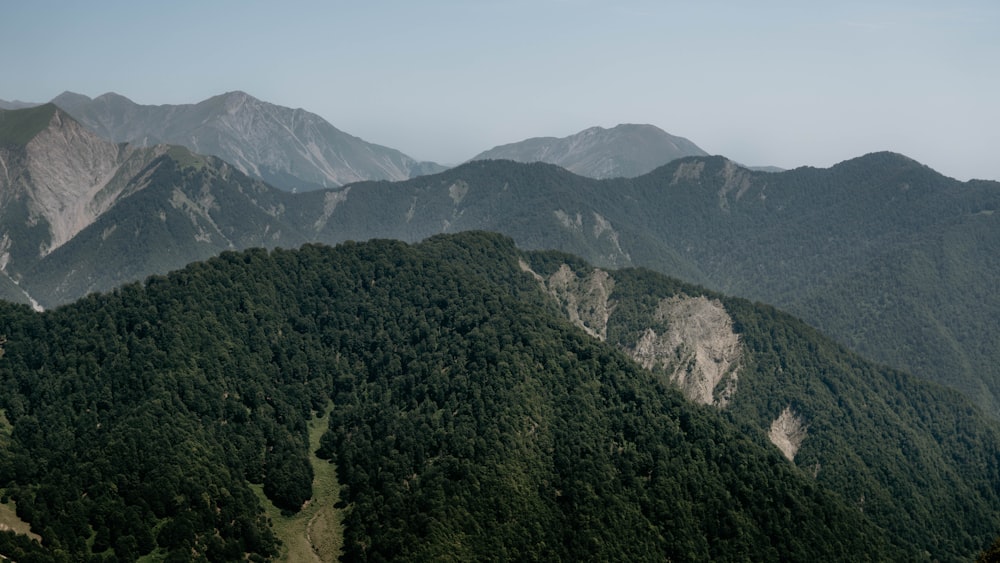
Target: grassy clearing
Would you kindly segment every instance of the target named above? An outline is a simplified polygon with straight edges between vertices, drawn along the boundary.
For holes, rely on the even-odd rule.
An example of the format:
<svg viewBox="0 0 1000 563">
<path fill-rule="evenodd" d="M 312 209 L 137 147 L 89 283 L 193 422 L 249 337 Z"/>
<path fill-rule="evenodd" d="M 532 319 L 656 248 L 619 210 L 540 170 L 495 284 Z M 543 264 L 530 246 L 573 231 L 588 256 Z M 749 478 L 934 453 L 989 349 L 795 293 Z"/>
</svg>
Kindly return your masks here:
<svg viewBox="0 0 1000 563">
<path fill-rule="evenodd" d="M 319 447 L 320 438 L 327 429 L 331 403 L 322 418 L 315 418 L 310 421 L 310 459 L 314 472 L 313 497 L 301 511 L 291 516 L 286 516 L 265 497 L 261 484 L 253 486 L 271 520 L 274 532 L 283 544 L 278 561 L 334 563 L 339 557 L 343 541 L 342 528 L 343 511 L 333 508 L 339 500 L 339 484 L 336 477 L 336 466 L 315 456 L 313 452 Z"/>
<path fill-rule="evenodd" d="M 41 537 L 37 534 L 31 532 L 29 524 L 19 518 L 16 514 L 16 504 L 12 499 L 8 503 L 0 504 L 0 530 L 8 531 L 13 531 L 18 534 L 26 535 L 41 543 Z"/>
<path fill-rule="evenodd" d="M 19 534 L 24 534 L 38 541 L 41 541 L 40 535 L 30 532 L 30 525 L 18 517 L 16 513 L 16 504 L 12 499 L 5 503 L 0 503 L 0 530 L 9 530 Z M 8 447 L 13 428 L 9 422 L 3 409 L 0 409 L 0 448 L 4 448 Z M 6 491 L 0 488 L 0 496 L 6 496 Z"/>
</svg>

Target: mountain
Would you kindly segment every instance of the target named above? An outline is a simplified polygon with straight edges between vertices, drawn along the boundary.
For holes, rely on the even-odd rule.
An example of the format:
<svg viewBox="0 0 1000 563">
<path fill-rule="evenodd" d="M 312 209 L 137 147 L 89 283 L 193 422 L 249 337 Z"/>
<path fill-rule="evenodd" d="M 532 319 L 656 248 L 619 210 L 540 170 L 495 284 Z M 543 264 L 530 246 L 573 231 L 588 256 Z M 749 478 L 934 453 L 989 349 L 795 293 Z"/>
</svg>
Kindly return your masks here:
<svg viewBox="0 0 1000 563">
<path fill-rule="evenodd" d="M 164 148 L 146 148 L 108 143 L 87 130 L 51 103 L 33 108 L 13 111 L 0 111 L 0 161 L 4 174 L 0 181 L 0 269 L 10 282 L 19 283 L 31 265 L 68 242 L 118 200 L 141 187 L 141 180 L 134 176 Z M 4 296 L 24 300 L 24 295 L 11 294 L 9 284 Z"/>
<path fill-rule="evenodd" d="M 503 159 L 521 162 L 544 162 L 557 165 L 582 176 L 594 178 L 634 177 L 642 175 L 673 160 L 688 156 L 707 156 L 706 152 L 687 139 L 671 135 L 652 125 L 621 124 L 609 129 L 593 127 L 564 138 L 545 137 L 533 138 L 519 142 L 495 147 L 476 156 L 472 160 Z"/>
<path fill-rule="evenodd" d="M 1000 298 L 990 286 L 1000 273 L 1000 232 L 994 212 L 1000 205 L 1000 184 L 993 182 L 957 182 L 903 156 L 891 153 L 874 153 L 822 170 L 806 168 L 775 174 L 747 172 L 722 159 L 686 160 L 636 181 L 634 197 L 644 203 L 640 222 L 654 228 L 656 238 L 670 241 L 696 264 L 710 287 L 775 304 L 799 316 L 870 357 L 964 391 L 995 416 L 1000 414 L 1000 352 L 984 343 L 994 341 L 1000 330 L 994 314 L 1000 312 Z"/>
<path fill-rule="evenodd" d="M 436 233 L 480 228 L 505 233 L 526 249 L 558 248 L 582 256 L 603 267 L 644 266 L 729 293 L 772 303 L 799 316 L 872 358 L 961 390 L 995 416 L 1000 414 L 1000 350 L 985 344 L 1000 338 L 1000 297 L 992 287 L 1000 273 L 1000 233 L 995 212 L 1000 204 L 1000 183 L 952 180 L 904 156 L 877 152 L 827 169 L 804 168 L 774 173 L 749 171 L 721 157 L 681 159 L 636 179 L 594 180 L 578 177 L 554 166 L 478 160 L 438 175 L 392 184 L 356 184 L 337 191 L 304 195 L 316 210 L 326 207 L 316 238 L 327 242 L 378 237 L 418 240 Z"/>
<path fill-rule="evenodd" d="M 104 291 L 157 272 L 165 272 L 230 250 L 258 246 L 298 246 L 312 238 L 281 217 L 289 194 L 247 176 L 219 158 L 196 155 L 182 147 L 164 145 L 144 146 L 104 141 L 51 103 L 27 110 L 0 112 L 0 165 L 6 173 L 0 180 L 0 267 L 5 281 L 0 287 L 5 299 L 49 307 L 94 291 Z"/>
<path fill-rule="evenodd" d="M 30 209 L 41 208 L 8 184 L 0 185 L 1 198 L 0 245 L 7 280 L 0 284 L 5 299 L 54 307 L 92 291 L 103 291 L 225 250 L 388 238 L 415 242 L 436 234 L 481 229 L 505 233 L 524 249 L 559 249 L 585 257 L 600 267 L 644 266 L 727 293 L 772 303 L 796 315 L 871 358 L 962 391 L 995 417 L 1000 415 L 1000 350 L 988 345 L 1000 336 L 1000 297 L 991 285 L 1000 275 L 1000 230 L 996 226 L 1000 183 L 953 181 L 902 155 L 874 153 L 825 169 L 804 168 L 774 173 L 750 171 L 720 157 L 688 157 L 634 179 L 590 180 L 545 163 L 521 164 L 508 161 L 474 161 L 439 174 L 398 182 L 364 182 L 333 189 L 296 194 L 278 191 L 220 161 L 166 147 L 133 159 L 106 193 L 120 194 L 85 213 L 72 213 L 98 184 L 87 183 L 47 215 Z M 49 217 L 88 219 L 61 228 L 55 240 Z M 4 128 L 22 141 L 38 124 Z M 64 177 L 78 180 L 96 175 L 70 167 Z M 22 155 L 24 147 L 15 143 L 3 150 Z M 100 150 L 117 156 L 118 147 L 110 144 Z"/>
<path fill-rule="evenodd" d="M 997 451 L 985 444 L 958 453 L 943 437 L 952 435 L 967 416 L 978 421 L 972 425 L 980 429 L 997 428 L 954 392 L 860 359 L 797 319 L 767 306 L 721 295 L 643 270 L 604 271 L 570 256 L 554 253 L 531 253 L 522 265 L 563 309 L 565 315 L 588 334 L 623 351 L 662 382 L 680 389 L 689 401 L 712 406 L 751 435 L 763 438 L 819 484 L 836 491 L 880 525 L 906 538 L 906 544 L 930 546 L 930 535 L 942 539 L 926 553 L 933 553 L 951 542 L 943 511 L 980 515 L 995 511 L 1000 496 L 969 491 L 953 496 L 958 505 L 950 508 L 937 495 L 963 480 L 969 464 L 985 467 L 994 465 Z M 973 515 L 960 528 L 976 527 L 981 521 Z M 918 506 L 937 506 L 928 513 Z"/>
<path fill-rule="evenodd" d="M 400 180 L 445 169 L 433 163 L 418 162 L 396 150 L 366 142 L 339 130 L 320 117 L 304 110 L 287 108 L 261 101 L 243 92 L 235 91 L 213 97 L 196 104 L 154 106 L 137 104 L 122 96 L 110 92 L 93 99 L 67 91 L 51 101 L 101 136 L 112 141 L 150 145 L 164 143 L 184 146 L 196 153 L 217 156 L 231 163 L 244 173 L 257 177 L 287 191 L 306 191 L 364 180 Z"/>
<path fill-rule="evenodd" d="M 4 100 L 0 100 L 0 110 L 10 110 L 23 109 L 33 107 L 40 104 L 19 101 L 19 100 L 8 101 Z"/>
<path fill-rule="evenodd" d="M 0 475 L 6 520 L 29 525 L 42 542 L 0 531 L 0 553 L 20 560 L 157 559 L 247 560 L 289 555 L 293 541 L 335 558 L 341 543 L 345 560 L 436 560 L 440 559 L 765 561 L 966 560 L 987 546 L 1000 524 L 1000 431 L 954 392 L 860 359 L 775 309 L 712 293 L 644 270 L 606 272 L 565 254 L 525 252 L 501 236 L 479 232 L 435 237 L 414 246 L 387 240 L 286 250 L 233 252 L 44 313 L 0 303 Z M 718 383 L 694 402 L 677 389 L 678 377 L 692 381 L 718 376 Z M 317 515 L 295 529 L 296 513 Z"/>
<path fill-rule="evenodd" d="M 179 268 L 194 261 L 207 259 L 224 251 L 257 247 L 296 247 L 310 240 L 309 231 L 300 229 L 285 218 L 286 193 L 245 175 L 218 158 L 193 155 L 183 147 L 170 147 L 166 153 L 151 162 L 135 176 L 143 181 L 141 189 L 123 199 L 80 232 L 73 240 L 36 263 L 24 276 L 34 296 L 45 306 L 62 303 L 95 291 L 107 291 L 127 282 Z"/>
</svg>

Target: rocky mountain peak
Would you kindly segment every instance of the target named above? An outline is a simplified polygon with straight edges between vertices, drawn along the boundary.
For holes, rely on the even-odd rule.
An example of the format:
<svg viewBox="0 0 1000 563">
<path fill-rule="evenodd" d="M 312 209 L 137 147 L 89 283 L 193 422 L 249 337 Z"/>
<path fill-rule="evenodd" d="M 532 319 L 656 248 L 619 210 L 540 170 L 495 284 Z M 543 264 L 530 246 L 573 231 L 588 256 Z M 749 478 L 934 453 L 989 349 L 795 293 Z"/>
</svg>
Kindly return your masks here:
<svg viewBox="0 0 1000 563">
<path fill-rule="evenodd" d="M 259 110 L 265 103 L 243 91 L 235 90 L 223 94 L 217 97 L 221 98 L 226 114 L 232 115 L 242 111 L 252 111 Z"/>
</svg>

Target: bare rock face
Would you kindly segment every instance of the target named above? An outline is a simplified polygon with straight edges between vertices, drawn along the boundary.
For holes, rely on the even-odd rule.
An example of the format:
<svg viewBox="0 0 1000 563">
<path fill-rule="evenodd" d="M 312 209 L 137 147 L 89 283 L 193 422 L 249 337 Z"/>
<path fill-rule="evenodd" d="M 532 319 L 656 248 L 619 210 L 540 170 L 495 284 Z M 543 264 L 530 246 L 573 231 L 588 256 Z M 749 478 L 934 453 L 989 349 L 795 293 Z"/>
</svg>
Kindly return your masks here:
<svg viewBox="0 0 1000 563">
<path fill-rule="evenodd" d="M 726 159 L 723 169 L 719 174 L 722 176 L 723 182 L 718 194 L 720 209 L 724 212 L 730 212 L 731 200 L 738 201 L 752 186 L 752 174 L 744 168 Z"/>
<path fill-rule="evenodd" d="M 578 211 L 574 213 L 568 212 L 562 209 L 558 209 L 553 212 L 553 216 L 561 227 L 575 234 L 599 243 L 603 250 L 601 258 L 604 262 L 614 268 L 632 266 L 632 257 L 622 246 L 620 233 L 608 219 L 594 211 L 587 213 Z"/>
<path fill-rule="evenodd" d="M 13 243 L 28 243 L 12 235 L 11 229 L 30 229 L 43 226 L 49 236 L 29 242 L 37 247 L 37 257 L 44 257 L 67 242 L 113 205 L 125 190 L 137 190 L 129 181 L 154 158 L 166 150 L 163 146 L 144 149 L 107 142 L 96 136 L 60 110 L 53 110 L 46 126 L 36 133 L 22 146 L 13 145 L 0 149 L 0 198 L 5 206 L 23 208 L 26 216 L 16 217 L 22 225 L 11 224 L 12 217 L 5 217 L 4 231 L 0 238 L 5 241 L 0 262 L 5 270 L 11 263 L 9 251 Z"/>
<path fill-rule="evenodd" d="M 606 271 L 595 268 L 587 276 L 579 277 L 568 265 L 564 265 L 546 281 L 545 285 L 549 292 L 560 301 L 570 320 L 582 328 L 590 335 L 603 341 L 607 336 L 607 324 L 614 307 L 609 297 L 614 287 L 614 280 Z"/>
<path fill-rule="evenodd" d="M 651 327 L 638 334 L 634 345 L 626 350 L 639 364 L 655 373 L 664 374 L 671 383 L 679 387 L 689 400 L 722 408 L 726 407 L 736 390 L 742 350 L 739 340 L 733 329 L 733 322 L 720 301 L 681 295 L 659 301 L 654 316 L 657 326 L 667 328 L 659 333 Z M 521 269 L 530 273 L 559 304 L 571 321 L 595 338 L 606 340 L 609 320 L 616 307 L 611 297 L 616 280 L 606 271 L 596 268 L 585 274 L 578 273 L 565 264 L 547 278 L 538 274 L 522 261 Z"/>
<path fill-rule="evenodd" d="M 801 415 L 794 412 L 790 406 L 786 406 L 778 417 L 772 422 L 768 436 L 771 442 L 778 447 L 788 460 L 793 462 L 795 456 L 808 433 L 807 425 Z"/>
<path fill-rule="evenodd" d="M 49 224 L 51 236 L 49 244 L 39 250 L 42 257 L 62 245 L 87 226 L 116 201 L 125 185 L 125 181 L 114 183 L 115 179 L 135 151 L 128 146 L 112 144 L 100 139 L 58 110 L 53 115 L 50 126 L 33 138 L 26 146 L 26 159 L 31 185 L 25 187 L 31 211 Z M 148 160 L 141 159 L 135 164 L 144 165 Z M 125 174 L 124 178 L 131 178 L 132 174 Z"/>
<path fill-rule="evenodd" d="M 739 339 L 733 330 L 733 322 L 719 300 L 710 300 L 703 296 L 696 297 L 676 296 L 660 301 L 656 313 L 656 320 L 666 325 L 668 329 L 661 334 L 650 328 L 646 329 L 631 351 L 633 358 L 648 369 L 665 373 L 670 381 L 679 387 L 688 399 L 703 404 L 725 407 L 735 392 L 740 364 L 741 350 Z"/>
<path fill-rule="evenodd" d="M 606 271 L 596 268 L 584 276 L 580 276 L 564 263 L 557 271 L 546 279 L 530 269 L 529 265 L 522 261 L 520 265 L 522 270 L 531 273 L 544 289 L 558 301 L 570 320 L 594 338 L 604 341 L 607 336 L 607 324 L 615 306 L 610 297 L 614 284 L 614 279 Z"/>
</svg>

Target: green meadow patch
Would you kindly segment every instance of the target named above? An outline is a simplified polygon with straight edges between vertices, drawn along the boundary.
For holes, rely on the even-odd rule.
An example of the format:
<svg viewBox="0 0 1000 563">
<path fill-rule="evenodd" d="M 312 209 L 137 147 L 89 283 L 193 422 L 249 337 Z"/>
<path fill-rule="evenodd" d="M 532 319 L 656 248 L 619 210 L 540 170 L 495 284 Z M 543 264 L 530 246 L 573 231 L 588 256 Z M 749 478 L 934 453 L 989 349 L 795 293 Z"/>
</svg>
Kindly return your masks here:
<svg viewBox="0 0 1000 563">
<path fill-rule="evenodd" d="M 315 451 L 319 448 L 321 436 L 327 431 L 330 412 L 333 408 L 331 403 L 322 417 L 312 419 L 309 424 L 310 460 L 314 471 L 313 496 L 298 513 L 287 516 L 264 495 L 262 485 L 253 485 L 253 489 L 259 496 L 276 535 L 283 542 L 278 561 L 301 562 L 310 561 L 324 563 L 336 561 L 340 556 L 343 540 L 342 522 L 344 514 L 333 506 L 339 502 L 339 484 L 337 480 L 335 465 L 316 456 Z"/>
</svg>

